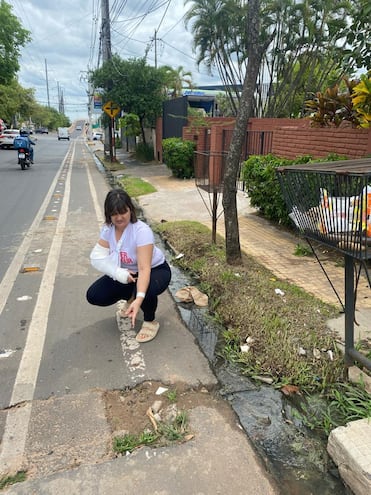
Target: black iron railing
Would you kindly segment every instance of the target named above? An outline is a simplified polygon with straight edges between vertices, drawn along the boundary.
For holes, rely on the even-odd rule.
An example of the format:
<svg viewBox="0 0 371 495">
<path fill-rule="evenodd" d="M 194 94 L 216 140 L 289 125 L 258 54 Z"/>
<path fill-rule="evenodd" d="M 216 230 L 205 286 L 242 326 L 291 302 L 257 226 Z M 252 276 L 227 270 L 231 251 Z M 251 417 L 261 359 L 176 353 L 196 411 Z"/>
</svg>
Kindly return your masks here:
<svg viewBox="0 0 371 495">
<path fill-rule="evenodd" d="M 303 236 L 310 240 L 315 240 L 343 253 L 345 261 L 345 353 L 347 366 L 357 361 L 370 370 L 371 366 L 371 361 L 354 348 L 354 330 L 356 291 L 357 287 L 354 281 L 355 263 L 359 263 L 359 272 L 363 267 L 370 283 L 367 261 L 371 259 L 371 158 L 366 159 L 338 161 L 334 162 L 311 163 L 278 168 L 277 174 L 289 212 L 290 217 Z"/>
</svg>

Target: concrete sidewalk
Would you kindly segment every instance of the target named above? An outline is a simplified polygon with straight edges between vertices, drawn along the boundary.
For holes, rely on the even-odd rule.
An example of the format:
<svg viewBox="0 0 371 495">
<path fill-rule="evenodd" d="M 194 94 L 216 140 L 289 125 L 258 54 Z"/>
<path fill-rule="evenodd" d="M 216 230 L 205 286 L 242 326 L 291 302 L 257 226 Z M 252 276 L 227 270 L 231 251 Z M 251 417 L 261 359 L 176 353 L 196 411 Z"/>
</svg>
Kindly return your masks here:
<svg viewBox="0 0 371 495">
<path fill-rule="evenodd" d="M 35 434 L 44 437 L 28 446 L 27 455 L 38 471 L 32 479 L 8 488 L 4 493 L 23 495 L 105 495 L 121 494 L 130 495 L 277 495 L 284 492 L 254 449 L 227 402 L 210 394 L 217 382 L 206 357 L 202 354 L 193 336 L 180 319 L 171 296 L 167 293 L 162 295 L 158 315 L 163 329 L 155 340 L 138 348 L 120 327 L 120 339 L 124 349 L 123 357 L 128 366 L 132 365 L 140 352 L 145 356 L 146 370 L 138 370 L 136 383 L 127 384 L 132 388 L 146 380 L 170 384 L 183 383 L 192 388 L 204 387 L 208 398 L 207 402 L 190 409 L 190 423 L 195 435 L 191 441 L 170 447 L 153 449 L 147 448 L 138 449 L 129 455 L 112 459 L 112 454 L 106 454 L 113 436 L 107 422 L 102 390 L 95 390 L 60 401 L 48 400 L 33 405 L 33 409 L 42 419 L 42 431 L 36 423 Z M 242 249 L 268 268 L 278 277 L 292 282 L 328 302 L 338 303 L 317 262 L 311 259 L 295 257 L 293 253 L 298 240 L 296 236 L 273 226 L 256 214 L 244 193 L 238 192 L 240 240 Z M 154 185 L 157 191 L 138 199 L 146 218 L 151 222 L 178 220 L 196 220 L 211 227 L 210 204 L 208 195 L 198 191 L 193 180 L 181 180 L 174 178 L 164 164 L 142 164 L 132 159 L 129 153 L 121 153 L 117 157 L 125 163 L 125 168 L 116 173 L 140 177 Z M 364 316 L 371 308 L 366 287 L 360 287 L 358 299 L 358 309 Z M 340 292 L 343 284 L 343 269 L 327 263 L 326 267 L 331 273 Z M 222 214 L 218 220 L 218 231 L 224 235 L 224 222 Z M 93 152 L 102 149 L 101 142 L 94 142 L 89 144 Z M 351 444 L 352 436 L 339 441 L 342 446 Z M 50 459 L 58 454 L 57 465 L 52 465 Z M 79 416 L 70 412 L 78 411 Z M 368 492 L 355 492 L 363 495 Z"/>
<path fill-rule="evenodd" d="M 217 393 L 218 382 L 206 356 L 202 353 L 196 340 L 182 320 L 169 290 L 161 295 L 157 316 L 161 324 L 161 330 L 155 340 L 142 345 L 137 343 L 133 335 L 118 322 L 118 330 L 113 341 L 120 350 L 122 367 L 131 371 L 120 378 L 119 390 L 137 393 L 138 387 L 146 383 L 159 383 L 169 387 L 183 387 L 185 391 L 184 401 L 193 438 L 186 442 L 158 448 L 140 448 L 125 456 L 115 457 L 112 448 L 113 437 L 125 431 L 132 433 L 126 423 L 120 432 L 115 430 L 114 420 L 109 422 L 105 395 L 110 386 L 100 389 L 87 389 L 84 393 L 66 394 L 20 405 L 0 415 L 0 430 L 7 413 L 16 422 L 19 413 L 29 414 L 30 418 L 25 445 L 15 445 L 14 453 L 15 459 L 20 448 L 20 456 L 27 474 L 27 480 L 9 487 L 2 492 L 9 494 L 28 495 L 110 495 L 118 494 L 133 495 L 277 495 L 280 491 L 273 476 L 268 470 L 268 462 L 260 457 L 241 426 L 230 404 Z M 102 201 L 108 189 L 105 177 L 93 166 L 91 158 L 83 162 L 89 169 Z M 99 308 L 94 325 L 111 325 L 116 308 L 107 308 L 107 319 L 100 316 L 103 309 Z M 131 414 L 138 414 L 138 408 L 134 400 L 127 407 Z M 81 217 L 77 214 L 71 216 L 71 222 L 81 223 Z M 85 239 L 78 249 L 86 249 L 90 239 Z M 152 406 L 154 398 L 145 403 L 146 409 Z M 171 203 L 162 201 L 163 212 Z M 75 168 L 79 177 L 84 167 Z M 143 205 L 146 216 L 151 212 Z M 84 262 L 88 270 L 88 258 Z M 196 399 L 188 403 L 196 393 Z M 187 197 L 187 187 L 183 193 Z M 72 276 L 68 282 L 74 283 Z"/>
<path fill-rule="evenodd" d="M 260 216 L 255 209 L 251 207 L 245 193 L 238 191 L 237 202 L 241 249 L 271 271 L 277 277 L 295 284 L 324 301 L 341 307 L 337 296 L 328 281 L 317 260 L 312 258 L 295 256 L 294 252 L 298 242 L 304 242 L 298 236 L 270 223 Z M 144 165 L 133 160 L 128 153 L 122 153 L 118 159 L 125 163 L 125 174 L 141 178 L 151 183 L 158 191 L 139 198 L 139 202 L 149 221 L 195 220 L 203 223 L 211 228 L 211 211 L 210 196 L 205 192 L 197 189 L 194 180 L 180 180 L 172 177 L 168 168 L 162 164 Z M 338 466 L 342 477 L 357 495 L 365 495 L 371 492 L 371 425 L 368 420 L 362 420 L 345 427 L 335 429 L 330 436 L 328 450 Z M 361 277 L 357 292 L 356 318 L 357 322 L 354 326 L 354 341 L 367 340 L 371 345 L 371 305 L 370 288 L 365 277 Z M 324 247 L 320 258 L 326 272 L 344 305 L 344 266 L 335 265 L 330 259 L 326 259 Z M 329 327 L 339 335 L 339 340 L 344 341 L 345 327 L 344 314 L 327 322 Z M 217 230 L 224 237 L 224 220 L 220 203 Z M 355 367 L 351 369 L 353 378 L 359 380 L 359 369 Z M 371 391 L 371 380 L 363 374 L 367 389 Z"/>
</svg>

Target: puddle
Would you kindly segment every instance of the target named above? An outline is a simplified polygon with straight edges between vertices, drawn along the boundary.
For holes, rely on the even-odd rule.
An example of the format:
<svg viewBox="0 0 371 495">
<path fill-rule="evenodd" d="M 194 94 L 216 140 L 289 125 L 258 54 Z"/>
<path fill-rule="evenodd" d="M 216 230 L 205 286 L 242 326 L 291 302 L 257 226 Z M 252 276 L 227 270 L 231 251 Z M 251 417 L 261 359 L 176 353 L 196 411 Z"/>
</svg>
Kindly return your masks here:
<svg viewBox="0 0 371 495">
<path fill-rule="evenodd" d="M 218 358 L 217 351 L 220 330 L 208 315 L 207 308 L 198 308 L 191 303 L 187 304 L 178 302 L 177 307 L 184 323 L 196 338 L 201 349 L 209 361 L 219 381 L 221 388 L 220 392 L 230 403 L 247 435 L 265 462 L 269 471 L 275 476 L 284 495 L 311 495 L 315 494 L 326 495 L 352 495 L 338 476 L 337 469 L 327 454 L 325 443 L 311 436 L 309 431 L 299 425 L 292 415 L 293 407 L 281 393 L 270 386 L 259 385 L 238 373 L 238 369 Z M 180 288 L 192 284 L 188 277 L 172 264 L 172 279 L 168 289 L 176 302 L 175 294 Z M 98 169 L 105 174 L 111 186 L 115 186 L 115 177 L 104 169 L 99 159 L 95 157 Z M 156 234 L 156 243 L 161 246 L 170 262 L 172 255 Z"/>
</svg>

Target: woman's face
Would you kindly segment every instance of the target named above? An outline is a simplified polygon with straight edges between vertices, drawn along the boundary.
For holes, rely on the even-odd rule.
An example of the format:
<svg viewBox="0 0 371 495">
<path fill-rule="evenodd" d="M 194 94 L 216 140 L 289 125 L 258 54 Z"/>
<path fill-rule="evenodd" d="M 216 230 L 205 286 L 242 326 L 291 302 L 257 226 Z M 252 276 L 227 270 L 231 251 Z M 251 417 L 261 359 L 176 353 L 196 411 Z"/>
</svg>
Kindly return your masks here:
<svg viewBox="0 0 371 495">
<path fill-rule="evenodd" d="M 111 216 L 111 221 L 117 230 L 123 231 L 130 222 L 131 216 L 131 212 L 129 208 L 124 212 L 115 214 Z"/>
</svg>

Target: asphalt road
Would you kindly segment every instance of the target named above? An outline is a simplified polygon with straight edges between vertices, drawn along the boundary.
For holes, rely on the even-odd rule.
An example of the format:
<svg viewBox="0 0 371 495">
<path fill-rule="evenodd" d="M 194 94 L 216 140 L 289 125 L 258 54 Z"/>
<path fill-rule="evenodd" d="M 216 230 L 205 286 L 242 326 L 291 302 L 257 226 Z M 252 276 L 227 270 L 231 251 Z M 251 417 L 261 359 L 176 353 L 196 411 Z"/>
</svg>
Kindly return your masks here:
<svg viewBox="0 0 371 495">
<path fill-rule="evenodd" d="M 90 267 L 89 252 L 97 240 L 103 219 L 102 206 L 109 186 L 105 176 L 99 169 L 82 136 L 73 135 L 70 142 L 59 142 L 55 136 L 39 138 L 35 166 L 23 172 L 14 165 L 12 152 L 2 155 L 1 204 L 8 208 L 2 213 L 1 232 L 2 246 L 0 296 L 0 476 L 23 469 L 27 471 L 28 480 L 8 488 L 6 493 L 77 493 L 110 495 L 121 491 L 146 494 L 159 493 L 228 493 L 252 495 L 277 493 L 270 476 L 231 413 L 224 414 L 225 404 L 210 397 L 211 408 L 197 405 L 191 412 L 191 423 L 197 434 L 192 442 L 154 451 L 142 450 L 130 457 L 114 458 L 111 446 L 112 434 L 107 422 L 104 398 L 104 390 L 126 390 L 148 381 L 166 384 L 186 384 L 190 389 L 199 387 L 201 396 L 218 384 L 207 360 L 181 319 L 169 292 L 162 293 L 157 315 L 162 328 L 155 340 L 142 346 L 136 343 L 133 330 L 118 328 L 113 307 L 101 308 L 89 306 L 85 299 L 86 288 L 100 275 Z M 234 471 L 237 464 L 241 470 L 237 477 Z M 22 211 L 13 213 L 15 207 Z"/>
<path fill-rule="evenodd" d="M 104 180 L 100 179 L 101 190 L 96 189 L 89 170 L 93 159 L 83 140 L 60 141 L 53 135 L 39 137 L 35 151 L 35 164 L 23 172 L 17 164 L 16 151 L 1 151 L 0 182 L 0 281 L 0 406 L 1 410 L 23 402 L 81 392 L 98 386 L 119 387 L 126 372 L 117 340 L 117 327 L 112 316 L 113 308 L 93 312 L 85 301 L 86 288 L 96 277 L 89 265 L 89 251 L 98 237 L 101 214 L 100 208 L 107 188 Z M 4 435 L 12 433 L 0 420 Z M 28 425 L 23 425 L 24 432 Z"/>
</svg>

